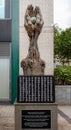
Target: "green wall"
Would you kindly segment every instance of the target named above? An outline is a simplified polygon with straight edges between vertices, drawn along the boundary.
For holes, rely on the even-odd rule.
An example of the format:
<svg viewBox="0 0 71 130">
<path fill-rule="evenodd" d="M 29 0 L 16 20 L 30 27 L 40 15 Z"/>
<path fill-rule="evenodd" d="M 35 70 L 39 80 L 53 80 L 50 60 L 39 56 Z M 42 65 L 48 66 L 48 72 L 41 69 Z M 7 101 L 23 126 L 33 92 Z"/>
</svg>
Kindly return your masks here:
<svg viewBox="0 0 71 130">
<path fill-rule="evenodd" d="M 12 53 L 11 56 L 11 69 L 12 67 L 11 71 L 11 75 L 12 81 L 11 79 L 12 83 L 11 81 L 12 87 L 11 100 L 13 104 L 16 98 L 17 90 L 17 78 L 19 74 L 19 0 L 11 0 L 11 11 L 12 25 L 12 40 L 11 53 Z"/>
</svg>

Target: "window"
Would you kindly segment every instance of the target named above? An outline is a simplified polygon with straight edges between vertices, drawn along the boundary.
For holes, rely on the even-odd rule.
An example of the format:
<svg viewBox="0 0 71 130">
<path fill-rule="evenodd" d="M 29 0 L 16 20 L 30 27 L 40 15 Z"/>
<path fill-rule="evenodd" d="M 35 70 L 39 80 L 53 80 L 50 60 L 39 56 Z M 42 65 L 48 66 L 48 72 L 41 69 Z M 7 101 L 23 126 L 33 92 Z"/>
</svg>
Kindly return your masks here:
<svg viewBox="0 0 71 130">
<path fill-rule="evenodd" d="M 0 19 L 6 18 L 5 17 L 5 0 L 0 0 Z"/>
<path fill-rule="evenodd" d="M 10 18 L 10 1 L 12 0 L 0 0 L 0 19 Z"/>
</svg>

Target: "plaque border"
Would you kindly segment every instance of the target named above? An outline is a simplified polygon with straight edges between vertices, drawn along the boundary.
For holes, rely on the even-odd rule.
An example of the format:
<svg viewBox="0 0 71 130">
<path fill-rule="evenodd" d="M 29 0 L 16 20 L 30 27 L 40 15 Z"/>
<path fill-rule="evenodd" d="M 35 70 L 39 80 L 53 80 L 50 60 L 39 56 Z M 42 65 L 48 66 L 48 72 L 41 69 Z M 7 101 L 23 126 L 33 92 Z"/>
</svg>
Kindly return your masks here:
<svg viewBox="0 0 71 130">
<path fill-rule="evenodd" d="M 17 102 L 20 103 L 54 103 L 55 101 L 55 79 L 53 75 L 19 75 L 17 81 Z M 50 78 L 51 76 L 53 85 L 52 87 L 52 91 L 53 95 L 51 96 L 53 96 L 53 100 L 51 102 L 49 98 L 49 101 L 20 101 L 19 98 L 20 93 L 19 80 L 20 77 L 23 77 L 21 78 L 26 77 L 49 77 Z"/>
<path fill-rule="evenodd" d="M 20 119 L 21 123 L 21 128 L 22 130 L 25 129 L 51 129 L 52 126 L 51 121 L 51 110 L 26 110 L 21 109 L 21 121 Z M 22 128 L 22 111 L 26 111 L 29 112 L 27 111 L 32 112 L 36 112 L 34 111 L 38 112 L 42 112 L 40 111 L 44 112 L 45 111 L 45 112 L 49 111 L 50 113 L 49 117 L 50 115 L 50 127 L 26 127 Z"/>
</svg>

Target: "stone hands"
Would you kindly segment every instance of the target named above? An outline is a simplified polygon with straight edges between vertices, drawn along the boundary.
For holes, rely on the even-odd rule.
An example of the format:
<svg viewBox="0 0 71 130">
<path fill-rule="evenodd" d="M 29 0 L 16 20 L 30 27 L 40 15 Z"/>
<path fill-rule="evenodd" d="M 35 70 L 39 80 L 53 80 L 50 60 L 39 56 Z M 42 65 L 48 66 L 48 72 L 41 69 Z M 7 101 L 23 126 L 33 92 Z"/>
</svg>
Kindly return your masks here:
<svg viewBox="0 0 71 130">
<path fill-rule="evenodd" d="M 37 6 L 36 5 L 35 10 L 32 5 L 29 5 L 27 8 L 25 15 L 25 24 L 24 25 L 28 34 L 28 35 L 30 38 L 34 37 L 35 38 L 37 34 L 39 35 L 43 26 L 44 23 L 42 17 L 40 10 L 41 9 Z"/>
</svg>

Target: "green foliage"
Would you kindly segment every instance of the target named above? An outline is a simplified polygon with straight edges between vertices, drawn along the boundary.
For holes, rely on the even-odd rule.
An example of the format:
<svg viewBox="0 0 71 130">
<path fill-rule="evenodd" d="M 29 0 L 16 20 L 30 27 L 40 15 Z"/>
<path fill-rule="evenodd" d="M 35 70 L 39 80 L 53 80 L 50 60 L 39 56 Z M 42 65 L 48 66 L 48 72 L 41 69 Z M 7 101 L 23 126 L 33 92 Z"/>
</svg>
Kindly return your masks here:
<svg viewBox="0 0 71 130">
<path fill-rule="evenodd" d="M 64 61 L 69 62 L 69 59 L 71 59 L 71 28 L 67 29 L 66 30 L 61 32 L 60 39 L 60 48 L 59 46 L 60 50 L 59 53 L 59 57 L 60 59 L 64 59 Z"/>
<path fill-rule="evenodd" d="M 71 85 L 71 66 L 62 66 L 60 67 L 56 67 L 54 71 L 55 79 L 55 83 L 59 85 L 63 85 L 66 84 L 67 85 Z"/>
<path fill-rule="evenodd" d="M 71 28 L 69 28 L 65 30 L 59 30 L 58 28 L 54 27 L 54 52 L 55 58 L 56 58 L 60 59 L 60 63 L 61 61 L 64 65 L 64 63 L 69 63 L 71 59 Z"/>
</svg>

